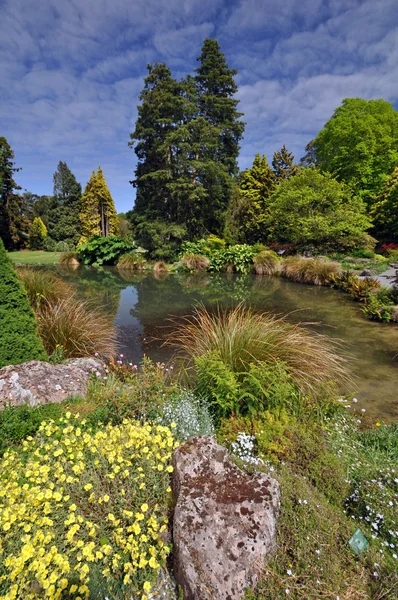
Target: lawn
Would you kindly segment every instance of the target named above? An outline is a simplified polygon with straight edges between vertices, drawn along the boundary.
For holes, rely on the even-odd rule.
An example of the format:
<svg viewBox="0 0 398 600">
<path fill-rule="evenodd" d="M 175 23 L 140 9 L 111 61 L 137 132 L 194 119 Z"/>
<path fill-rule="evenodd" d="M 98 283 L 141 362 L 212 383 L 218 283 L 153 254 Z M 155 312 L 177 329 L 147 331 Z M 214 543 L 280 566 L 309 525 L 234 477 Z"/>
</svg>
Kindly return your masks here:
<svg viewBox="0 0 398 600">
<path fill-rule="evenodd" d="M 58 264 L 61 252 L 30 251 L 18 251 L 16 252 L 9 252 L 8 254 L 11 260 L 15 263 L 30 265 Z"/>
</svg>

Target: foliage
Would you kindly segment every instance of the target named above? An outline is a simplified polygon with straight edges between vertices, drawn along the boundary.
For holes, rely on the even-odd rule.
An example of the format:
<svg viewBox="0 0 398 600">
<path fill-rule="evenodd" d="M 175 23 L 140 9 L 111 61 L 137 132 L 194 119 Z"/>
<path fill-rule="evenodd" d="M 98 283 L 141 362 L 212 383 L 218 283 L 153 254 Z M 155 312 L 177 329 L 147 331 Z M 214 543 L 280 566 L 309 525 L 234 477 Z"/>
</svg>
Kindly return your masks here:
<svg viewBox="0 0 398 600">
<path fill-rule="evenodd" d="M 366 303 L 362 310 L 363 314 L 370 320 L 375 320 L 385 322 L 389 322 L 393 319 L 393 315 L 395 311 L 395 307 L 392 301 L 383 297 L 381 298 L 377 295 L 372 295 L 366 299 Z"/>
<path fill-rule="evenodd" d="M 155 274 L 166 273 L 170 272 L 169 271 L 167 267 L 167 264 L 163 261 L 157 261 L 154 265 L 153 270 Z"/>
<path fill-rule="evenodd" d="M 342 382 L 349 380 L 345 360 L 336 354 L 331 341 L 322 336 L 310 332 L 300 325 L 291 325 L 281 318 L 265 314 L 257 314 L 241 305 L 229 311 L 217 310 L 211 314 L 203 307 L 195 309 L 193 316 L 176 323 L 168 344 L 179 349 L 181 353 L 181 358 L 189 367 L 198 358 L 213 352 L 217 353 L 223 363 L 235 373 L 249 372 L 251 364 L 265 363 L 271 366 L 279 362 L 284 364 L 294 383 L 303 392 L 316 394 L 325 383 L 332 381 Z"/>
<path fill-rule="evenodd" d="M 247 244 L 238 244 L 225 248 L 227 249 L 211 252 L 210 270 L 218 272 L 221 271 L 243 273 L 249 273 L 252 269 L 254 256 L 256 255 L 256 251 L 254 247 Z"/>
<path fill-rule="evenodd" d="M 77 250 L 77 254 L 79 261 L 86 265 L 90 265 L 90 264 L 98 266 L 105 265 L 112 265 L 116 264 L 119 258 L 124 254 L 131 250 L 131 246 L 117 236 L 104 237 L 100 235 L 95 235 L 86 242 L 78 246 Z"/>
<path fill-rule="evenodd" d="M 116 331 L 111 318 L 100 310 L 92 307 L 87 301 L 78 301 L 73 295 L 54 302 L 42 302 L 36 314 L 40 336 L 48 354 L 54 353 L 58 347 L 62 347 L 64 358 L 72 358 L 93 356 L 96 352 L 105 357 L 115 354 L 116 346 Z"/>
<path fill-rule="evenodd" d="M 377 100 L 367 100 L 359 98 L 349 98 L 342 101 L 342 105 L 335 110 L 333 115 L 318 134 L 313 143 L 314 152 L 317 164 L 322 171 L 328 171 L 340 181 L 348 184 L 369 204 L 373 204 L 372 197 L 380 192 L 387 178 L 393 171 L 398 162 L 398 113 L 391 104 L 381 99 Z"/>
<path fill-rule="evenodd" d="M 391 240 L 398 238 L 398 165 L 374 200 L 371 213 L 373 218 L 375 231 L 379 238 Z"/>
<path fill-rule="evenodd" d="M 393 252 L 398 251 L 398 244 L 394 243 L 390 243 L 388 244 L 382 244 L 381 248 L 381 252 L 382 254 L 386 254 L 388 257 L 392 254 L 390 253 Z"/>
<path fill-rule="evenodd" d="M 254 270 L 257 275 L 266 275 L 270 276 L 278 273 L 280 268 L 280 258 L 274 251 L 270 250 L 263 250 L 254 256 L 253 262 L 254 266 Z"/>
<path fill-rule="evenodd" d="M 294 256 L 286 258 L 282 261 L 281 274 L 284 278 L 297 282 L 315 285 L 329 285 L 331 281 L 336 282 L 340 269 L 339 263 L 331 261 L 327 261 L 320 258 L 307 258 L 299 256 Z"/>
<path fill-rule="evenodd" d="M 15 249 L 21 247 L 25 241 L 27 236 L 29 225 L 29 221 L 24 214 L 23 209 L 23 198 L 15 194 L 13 190 L 19 190 L 22 188 L 14 181 L 14 174 L 20 170 L 14 163 L 14 152 L 4 137 L 0 137 L 0 237 L 7 249 Z"/>
<path fill-rule="evenodd" d="M 161 407 L 158 420 L 162 425 L 170 427 L 174 424 L 173 434 L 176 439 L 182 442 L 193 436 L 204 435 L 213 437 L 215 432 L 212 418 L 205 400 L 186 390 L 180 390 L 177 394 L 168 399 Z"/>
<path fill-rule="evenodd" d="M 288 151 L 284 144 L 281 149 L 273 154 L 272 166 L 277 182 L 279 183 L 292 177 L 296 176 L 299 172 L 298 166 L 295 162 L 293 153 Z"/>
<path fill-rule="evenodd" d="M 144 221 L 137 224 L 135 231 L 135 237 L 138 243 L 147 250 L 150 259 L 172 261 L 177 257 L 181 243 L 187 236 L 187 232 L 184 225 L 169 224 L 159 220 L 145 222 Z"/>
<path fill-rule="evenodd" d="M 351 190 L 346 186 L 338 182 L 328 174 L 322 174 L 313 168 L 301 169 L 300 174 L 280 184 L 269 200 L 268 240 L 273 241 L 295 243 L 299 248 L 310 249 L 319 249 L 323 251 L 357 247 L 366 231 L 370 226 L 370 222 L 365 213 L 365 206 L 358 196 L 353 196 Z"/>
<path fill-rule="evenodd" d="M 266 157 L 256 154 L 252 167 L 242 172 L 239 176 L 239 188 L 235 192 L 226 217 L 226 234 L 233 243 L 253 243 L 266 240 L 266 227 L 268 215 L 269 198 L 276 185 L 276 180 L 275 175 L 269 166 Z"/>
<path fill-rule="evenodd" d="M 340 289 L 350 294 L 355 300 L 364 301 L 368 299 L 373 292 L 381 287 L 380 282 L 376 279 L 369 277 L 362 279 L 348 271 L 345 271 L 340 274 L 335 275 L 331 280 L 331 285 Z"/>
<path fill-rule="evenodd" d="M 170 550 L 163 540 L 167 525 L 167 500 L 170 490 L 171 454 L 174 444 L 170 430 L 161 426 L 140 425 L 128 420 L 118 426 L 110 425 L 96 432 L 88 427 L 85 420 L 66 412 L 64 419 L 42 423 L 36 437 L 23 442 L 23 452 L 8 451 L 1 462 L 2 482 L 0 512 L 3 560 L 0 569 L 0 591 L 5 599 L 22 595 L 27 598 L 37 593 L 42 598 L 52 598 L 67 594 L 70 599 L 94 597 L 99 594 L 121 599 L 148 593 Z"/>
<path fill-rule="evenodd" d="M 139 271 L 145 268 L 147 262 L 143 256 L 139 253 L 132 251 L 121 256 L 118 261 L 117 264 L 118 269 L 126 270 Z"/>
<path fill-rule="evenodd" d="M 104 237 L 110 236 L 115 237 L 118 232 L 118 221 L 113 199 L 111 195 L 102 171 L 101 167 L 98 167 L 98 171 L 93 173 L 88 182 L 81 198 L 81 205 L 80 216 L 82 236 L 80 240 L 80 244 L 86 242 L 94 236 L 100 235 Z"/>
<path fill-rule="evenodd" d="M 29 231 L 29 245 L 31 249 L 35 249 L 37 250 L 42 248 L 44 240 L 47 235 L 47 229 L 40 217 L 35 217 Z"/>
<path fill-rule="evenodd" d="M 1 325 L 0 332 L 0 367 L 10 364 L 16 364 L 32 360 L 46 360 L 46 354 L 37 332 L 37 325 L 24 288 L 22 283 L 18 278 L 4 248 L 2 240 L 0 238 L 0 321 Z"/>
<path fill-rule="evenodd" d="M 201 254 L 186 253 L 181 257 L 180 261 L 185 270 L 191 272 L 206 271 L 210 264 L 210 260 L 208 257 Z"/>
<path fill-rule="evenodd" d="M 79 264 L 77 252 L 75 251 L 65 251 L 60 255 L 59 262 L 61 265 L 74 266 Z"/>
<path fill-rule="evenodd" d="M 18 276 L 22 281 L 26 291 L 30 304 L 35 311 L 38 308 L 45 302 L 56 303 L 60 300 L 68 297 L 73 294 L 73 290 L 70 285 L 63 280 L 46 271 L 27 267 L 17 268 Z"/>
<path fill-rule="evenodd" d="M 79 216 L 81 205 L 82 188 L 80 184 L 65 162 L 60 161 L 53 176 L 53 196 L 50 201 L 46 214 L 47 224 L 50 236 L 57 242 L 68 240 L 73 247 L 78 243 L 81 236 L 81 224 Z M 69 250 L 74 248 L 63 248 L 61 251 Z"/>
</svg>

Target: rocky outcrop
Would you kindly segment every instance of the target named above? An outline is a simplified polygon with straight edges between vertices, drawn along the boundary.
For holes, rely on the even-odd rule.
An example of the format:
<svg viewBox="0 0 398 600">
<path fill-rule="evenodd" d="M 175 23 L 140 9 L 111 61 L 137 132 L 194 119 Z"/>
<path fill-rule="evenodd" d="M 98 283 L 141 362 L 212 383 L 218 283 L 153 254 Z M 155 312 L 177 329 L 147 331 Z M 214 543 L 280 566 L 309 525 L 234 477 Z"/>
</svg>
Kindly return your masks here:
<svg viewBox="0 0 398 600">
<path fill-rule="evenodd" d="M 100 367 L 98 361 L 90 358 L 71 359 L 65 363 L 54 365 L 40 361 L 32 361 L 16 365 L 7 366 L 0 369 L 0 408 L 25 404 L 32 406 L 54 402 L 60 402 L 70 396 L 85 396 L 90 372 Z"/>
<path fill-rule="evenodd" d="M 183 588 L 184 600 L 236 600 L 242 597 L 247 587 L 255 585 L 259 572 L 263 565 L 265 557 L 275 550 L 276 525 L 280 506 L 279 484 L 267 474 L 259 473 L 249 475 L 240 470 L 230 459 L 226 450 L 210 438 L 201 436 L 190 440 L 175 451 L 174 456 L 173 490 L 176 498 L 176 504 L 173 522 L 173 543 L 175 581 Z"/>
</svg>

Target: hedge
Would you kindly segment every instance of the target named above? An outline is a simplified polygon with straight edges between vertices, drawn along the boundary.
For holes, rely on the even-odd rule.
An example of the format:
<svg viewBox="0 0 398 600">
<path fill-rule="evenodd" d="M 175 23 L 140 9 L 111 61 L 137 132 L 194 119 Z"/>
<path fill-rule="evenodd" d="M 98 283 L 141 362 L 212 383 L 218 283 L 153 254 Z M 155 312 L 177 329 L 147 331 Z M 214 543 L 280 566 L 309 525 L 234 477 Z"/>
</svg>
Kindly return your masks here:
<svg viewBox="0 0 398 600">
<path fill-rule="evenodd" d="M 36 322 L 23 285 L 19 279 L 8 257 L 1 239 L 0 240 L 0 367 L 11 364 L 16 364 L 32 360 L 46 360 L 47 356 L 42 343 L 38 335 Z"/>
</svg>

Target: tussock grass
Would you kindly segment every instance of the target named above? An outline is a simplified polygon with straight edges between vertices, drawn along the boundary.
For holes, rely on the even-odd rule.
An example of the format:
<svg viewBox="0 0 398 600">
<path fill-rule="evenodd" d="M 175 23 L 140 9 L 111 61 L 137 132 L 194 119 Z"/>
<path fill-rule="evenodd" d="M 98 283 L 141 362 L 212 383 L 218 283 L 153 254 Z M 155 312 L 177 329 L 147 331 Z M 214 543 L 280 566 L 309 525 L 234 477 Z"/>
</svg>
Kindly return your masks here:
<svg viewBox="0 0 398 600">
<path fill-rule="evenodd" d="M 279 272 L 280 264 L 280 259 L 276 253 L 271 250 L 264 250 L 259 253 L 255 256 L 253 261 L 254 265 L 254 270 L 256 274 L 261 275 L 274 275 Z"/>
<path fill-rule="evenodd" d="M 53 353 L 58 347 L 62 346 L 64 358 L 93 356 L 97 351 L 100 356 L 108 357 L 116 353 L 116 331 L 111 318 L 98 309 L 94 309 L 88 302 L 77 300 L 73 295 L 54 302 L 49 301 L 42 304 L 36 314 L 40 336 L 48 354 Z"/>
<path fill-rule="evenodd" d="M 17 272 L 25 287 L 31 306 L 35 309 L 43 303 L 54 303 L 73 294 L 73 290 L 66 282 L 61 279 L 56 277 L 50 273 L 44 271 L 23 267 L 25 268 L 18 268 Z"/>
<path fill-rule="evenodd" d="M 326 261 L 320 258 L 307 258 L 299 256 L 289 257 L 282 262 L 281 275 L 287 279 L 296 282 L 317 285 L 328 285 L 334 275 L 337 275 L 340 271 L 340 267 L 339 263 L 331 261 Z"/>
<path fill-rule="evenodd" d="M 168 271 L 168 269 L 166 263 L 163 261 L 158 261 L 154 264 L 153 271 L 154 269 L 154 273 L 167 273 Z"/>
<path fill-rule="evenodd" d="M 66 251 L 61 254 L 59 259 L 59 263 L 64 266 L 75 266 L 79 265 L 79 262 L 77 257 L 77 253 L 74 251 Z"/>
<path fill-rule="evenodd" d="M 139 271 L 144 269 L 148 262 L 140 255 L 136 253 L 129 253 L 121 256 L 117 264 L 117 268 L 122 270 L 126 270 Z"/>
<path fill-rule="evenodd" d="M 209 258 L 205 256 L 200 254 L 190 253 L 186 253 L 181 259 L 181 263 L 185 269 L 191 272 L 195 272 L 206 271 L 210 264 Z"/>
<path fill-rule="evenodd" d="M 211 352 L 217 352 L 222 360 L 237 373 L 248 371 L 252 363 L 272 363 L 283 362 L 296 385 L 302 392 L 316 395 L 322 386 L 329 382 L 349 384 L 351 380 L 348 370 L 346 359 L 336 354 L 336 343 L 319 334 L 312 333 L 299 324 L 295 325 L 287 323 L 284 318 L 266 314 L 257 314 L 241 305 L 229 311 L 218 310 L 211 314 L 203 305 L 194 311 L 193 316 L 175 323 L 173 332 L 166 343 L 179 349 L 182 360 L 186 367 L 192 366 L 196 358 Z"/>
</svg>

